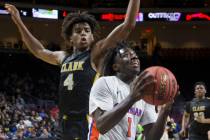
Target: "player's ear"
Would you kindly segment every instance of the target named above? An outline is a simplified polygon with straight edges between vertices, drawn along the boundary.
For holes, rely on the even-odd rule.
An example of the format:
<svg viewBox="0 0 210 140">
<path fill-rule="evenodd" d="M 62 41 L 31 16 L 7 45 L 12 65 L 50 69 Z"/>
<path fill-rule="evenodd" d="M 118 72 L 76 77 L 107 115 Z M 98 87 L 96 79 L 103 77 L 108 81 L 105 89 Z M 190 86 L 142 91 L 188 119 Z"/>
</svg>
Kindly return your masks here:
<svg viewBox="0 0 210 140">
<path fill-rule="evenodd" d="M 92 33 L 90 40 L 91 38 L 91 42 L 95 41 L 94 40 L 94 35 Z"/>
<path fill-rule="evenodd" d="M 204 90 L 206 95 L 207 91 L 206 88 Z"/>
<path fill-rule="evenodd" d="M 114 71 L 118 72 L 119 70 L 119 65 L 117 64 L 113 64 L 112 67 Z"/>
<path fill-rule="evenodd" d="M 73 41 L 70 35 L 68 42 L 70 46 L 73 46 Z"/>
</svg>

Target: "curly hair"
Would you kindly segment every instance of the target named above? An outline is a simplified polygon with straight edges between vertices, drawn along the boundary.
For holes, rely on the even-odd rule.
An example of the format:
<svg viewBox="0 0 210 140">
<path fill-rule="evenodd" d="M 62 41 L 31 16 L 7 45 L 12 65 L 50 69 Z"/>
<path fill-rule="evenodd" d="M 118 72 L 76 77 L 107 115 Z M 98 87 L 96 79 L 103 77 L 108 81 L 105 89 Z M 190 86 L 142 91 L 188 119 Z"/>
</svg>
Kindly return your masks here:
<svg viewBox="0 0 210 140">
<path fill-rule="evenodd" d="M 198 85 L 203 85 L 206 90 L 207 90 L 207 88 L 206 84 L 202 81 L 199 81 L 194 84 L 194 88 Z"/>
<path fill-rule="evenodd" d="M 98 23 L 94 17 L 94 16 L 91 15 L 86 12 L 77 12 L 75 13 L 71 13 L 66 16 L 63 22 L 62 27 L 62 35 L 65 40 L 67 40 L 70 38 L 68 37 L 72 35 L 72 30 L 74 25 L 78 23 L 80 23 L 87 22 L 89 25 L 91 29 L 92 33 L 95 33 L 96 29 L 99 28 L 99 24 Z"/>
<path fill-rule="evenodd" d="M 113 49 L 109 49 L 105 55 L 104 59 L 103 60 L 103 65 L 101 71 L 102 69 L 102 75 L 105 76 L 112 76 L 116 74 L 116 71 L 113 70 L 112 66 L 115 62 L 115 59 L 120 50 L 124 48 L 129 48 L 129 45 L 127 43 L 123 42 L 119 42 L 118 44 L 117 42 L 117 47 Z"/>
</svg>

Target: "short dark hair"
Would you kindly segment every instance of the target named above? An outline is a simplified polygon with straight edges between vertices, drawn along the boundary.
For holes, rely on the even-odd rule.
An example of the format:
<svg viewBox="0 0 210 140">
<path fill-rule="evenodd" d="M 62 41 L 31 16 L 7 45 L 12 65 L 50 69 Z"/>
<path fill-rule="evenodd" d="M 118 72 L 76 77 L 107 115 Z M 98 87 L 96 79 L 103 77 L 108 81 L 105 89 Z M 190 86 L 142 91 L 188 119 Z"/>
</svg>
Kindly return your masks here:
<svg viewBox="0 0 210 140">
<path fill-rule="evenodd" d="M 95 33 L 96 29 L 99 28 L 99 24 L 98 23 L 94 17 L 95 16 L 93 16 L 89 14 L 85 11 L 86 12 L 81 12 L 71 13 L 66 16 L 63 22 L 62 27 L 62 35 L 65 40 L 68 40 L 69 36 L 73 35 L 72 34 L 73 25 L 78 24 L 76 23 L 81 23 L 86 22 L 90 25 L 91 29 L 92 32 Z"/>
<path fill-rule="evenodd" d="M 101 72 L 102 76 L 112 76 L 116 74 L 116 71 L 113 70 L 112 66 L 115 62 L 115 58 L 119 52 L 120 50 L 120 49 L 124 48 L 128 48 L 130 46 L 126 43 L 124 42 L 120 42 L 116 44 L 117 46 L 117 47 L 113 49 L 109 49 L 105 55 L 104 60 L 103 58 L 102 73 Z"/>
<path fill-rule="evenodd" d="M 194 84 L 194 88 L 198 85 L 203 85 L 206 90 L 207 90 L 206 84 L 202 81 L 199 81 Z"/>
</svg>

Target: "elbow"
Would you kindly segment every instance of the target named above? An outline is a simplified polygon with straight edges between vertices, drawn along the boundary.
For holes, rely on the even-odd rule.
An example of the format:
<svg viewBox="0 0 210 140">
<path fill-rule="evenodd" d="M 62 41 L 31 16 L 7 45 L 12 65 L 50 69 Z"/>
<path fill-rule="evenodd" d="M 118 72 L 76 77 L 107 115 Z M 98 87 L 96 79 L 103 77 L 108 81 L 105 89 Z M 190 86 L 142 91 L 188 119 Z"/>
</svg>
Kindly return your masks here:
<svg viewBox="0 0 210 140">
<path fill-rule="evenodd" d="M 23 36 L 22 35 L 22 40 L 23 42 L 26 46 L 27 48 L 28 42 L 27 44 L 27 39 Z"/>
<path fill-rule="evenodd" d="M 103 135 L 107 133 L 107 131 L 100 129 L 97 128 L 97 129 L 99 132 L 99 133 Z"/>
<path fill-rule="evenodd" d="M 135 26 L 136 26 L 136 22 L 132 23 L 125 23 L 124 25 L 124 29 L 130 31 L 134 30 Z"/>
<path fill-rule="evenodd" d="M 104 124 L 96 122 L 96 127 L 100 134 L 104 135 L 104 134 L 108 132 L 109 131 L 105 128 Z"/>
</svg>

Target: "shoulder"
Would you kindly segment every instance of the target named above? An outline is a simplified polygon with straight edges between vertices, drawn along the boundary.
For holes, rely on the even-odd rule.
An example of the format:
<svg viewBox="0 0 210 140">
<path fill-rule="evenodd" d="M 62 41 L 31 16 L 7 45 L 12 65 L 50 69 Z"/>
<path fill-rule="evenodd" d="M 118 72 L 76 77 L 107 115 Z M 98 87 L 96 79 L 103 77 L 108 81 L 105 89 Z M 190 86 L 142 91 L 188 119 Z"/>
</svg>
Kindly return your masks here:
<svg viewBox="0 0 210 140">
<path fill-rule="evenodd" d="M 65 51 L 54 51 L 53 53 L 60 56 L 64 57 L 68 55 L 68 54 L 70 54 Z"/>
<path fill-rule="evenodd" d="M 187 102 L 188 105 L 193 104 L 198 102 L 198 99 L 197 98 L 193 98 L 191 101 Z"/>
<path fill-rule="evenodd" d="M 185 105 L 187 106 L 185 107 L 187 107 L 194 103 L 195 102 L 197 101 L 194 99 L 191 101 L 187 101 Z"/>
<path fill-rule="evenodd" d="M 100 82 L 106 83 L 115 82 L 116 81 L 116 77 L 114 76 L 103 76 L 99 78 L 99 80 L 98 78 L 96 82 L 100 83 L 98 82 L 102 83 Z"/>
<path fill-rule="evenodd" d="M 115 76 L 105 76 L 103 77 L 99 77 L 101 78 L 97 79 L 93 85 L 92 90 L 95 90 L 98 89 L 96 90 L 101 89 L 107 89 L 113 91 L 110 89 L 114 89 L 116 86 L 116 81 Z"/>
<path fill-rule="evenodd" d="M 140 104 L 146 106 L 147 105 L 151 105 L 149 104 L 142 99 L 138 101 L 135 103 Z"/>
<path fill-rule="evenodd" d="M 186 101 L 184 105 L 184 108 L 185 112 L 190 112 L 190 109 L 194 102 L 193 100 L 191 101 Z"/>
<path fill-rule="evenodd" d="M 70 55 L 68 52 L 64 51 L 54 51 L 53 54 L 57 56 L 60 64 L 62 64 L 64 60 L 65 60 L 68 55 Z"/>
<path fill-rule="evenodd" d="M 101 77 L 98 79 L 96 81 L 93 85 L 91 89 L 90 96 L 96 96 L 94 97 L 98 96 L 105 97 L 112 94 L 114 90 L 115 87 L 112 81 L 112 77 L 110 76 L 106 76 L 108 77 Z"/>
<path fill-rule="evenodd" d="M 210 103 L 210 98 L 208 97 L 207 96 L 204 100 L 205 103 L 208 104 Z"/>
</svg>

